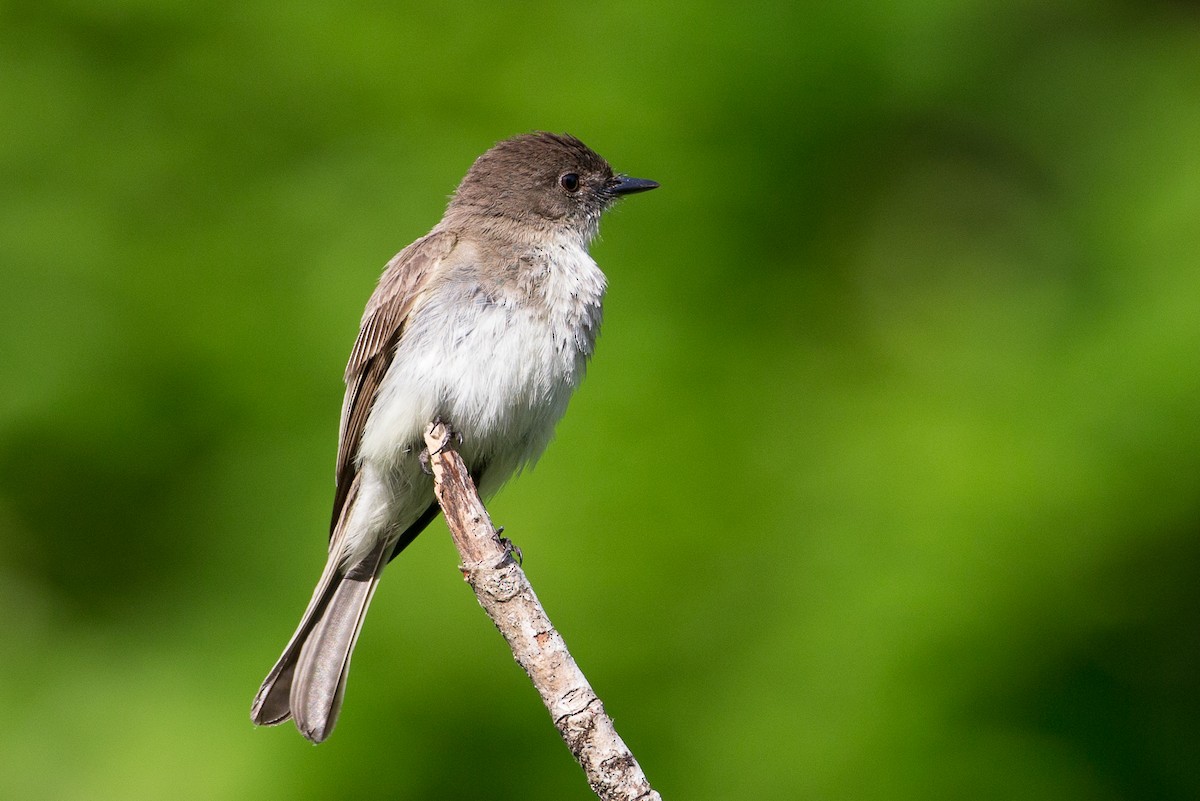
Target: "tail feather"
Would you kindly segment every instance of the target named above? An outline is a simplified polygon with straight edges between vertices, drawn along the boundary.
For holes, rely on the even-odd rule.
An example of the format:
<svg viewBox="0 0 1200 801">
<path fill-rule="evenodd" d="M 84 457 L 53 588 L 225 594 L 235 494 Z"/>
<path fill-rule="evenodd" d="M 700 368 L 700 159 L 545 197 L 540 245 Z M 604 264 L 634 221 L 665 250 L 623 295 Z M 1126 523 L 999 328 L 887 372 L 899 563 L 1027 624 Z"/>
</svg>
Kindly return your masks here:
<svg viewBox="0 0 1200 801">
<path fill-rule="evenodd" d="M 254 699 L 251 711 L 251 720 L 258 725 L 277 725 L 292 717 L 292 688 L 297 667 L 305 644 L 311 633 L 322 619 L 346 576 L 341 564 L 342 544 L 345 539 L 348 520 L 358 497 L 359 477 L 355 476 L 339 515 L 339 520 L 333 531 L 329 548 L 329 557 L 309 603 L 298 626 L 281 655 L 265 679 Z"/>
<path fill-rule="evenodd" d="M 303 735 L 313 742 L 322 742 L 332 731 L 341 707 L 351 656 L 382 571 L 390 559 L 407 547 L 438 513 L 437 503 L 432 501 L 396 539 L 384 538 L 362 559 L 347 570 L 342 565 L 343 547 L 352 510 L 358 498 L 359 476 L 356 475 L 331 538 L 328 561 L 296 631 L 261 686 L 252 704 L 251 719 L 257 725 L 276 725 L 292 718 Z"/>
<path fill-rule="evenodd" d="M 254 724 L 275 725 L 294 717 L 299 730 L 313 742 L 322 742 L 331 732 L 340 709 L 351 656 L 390 548 L 382 543 L 345 575 L 337 568 L 337 557 L 332 557 L 296 632 L 263 683 L 253 702 L 251 716 Z"/>
<path fill-rule="evenodd" d="M 332 553 L 299 625 L 280 657 L 266 677 L 254 699 L 251 712 L 251 720 L 258 725 L 275 725 L 287 721 L 291 716 L 290 694 L 296 667 L 303 646 L 309 634 L 324 613 L 336 588 L 341 582 L 338 558 Z"/>
<path fill-rule="evenodd" d="M 304 736 L 315 743 L 324 741 L 332 731 L 341 708 L 351 657 L 369 605 L 374 593 L 391 546 L 382 542 L 334 586 L 327 606 L 312 628 L 299 652 L 290 684 L 289 703 L 297 727 Z"/>
</svg>

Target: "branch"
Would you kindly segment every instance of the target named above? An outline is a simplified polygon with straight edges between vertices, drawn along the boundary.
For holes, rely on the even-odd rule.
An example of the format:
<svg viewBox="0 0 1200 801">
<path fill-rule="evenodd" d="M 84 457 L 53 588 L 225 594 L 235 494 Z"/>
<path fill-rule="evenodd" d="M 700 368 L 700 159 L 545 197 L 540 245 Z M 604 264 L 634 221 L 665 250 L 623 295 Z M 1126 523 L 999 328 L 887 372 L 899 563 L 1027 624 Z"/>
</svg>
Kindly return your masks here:
<svg viewBox="0 0 1200 801">
<path fill-rule="evenodd" d="M 459 454 L 447 444 L 449 430 L 438 422 L 427 429 L 425 436 L 435 483 L 435 492 L 463 561 L 461 569 L 481 605 L 506 640 L 514 656 L 533 682 L 563 740 L 584 770 L 591 788 L 602 801 L 661 801 L 661 796 L 651 788 L 638 763 L 616 732 L 613 723 L 542 608 L 521 567 L 511 557 L 511 546 L 499 537 Z"/>
</svg>

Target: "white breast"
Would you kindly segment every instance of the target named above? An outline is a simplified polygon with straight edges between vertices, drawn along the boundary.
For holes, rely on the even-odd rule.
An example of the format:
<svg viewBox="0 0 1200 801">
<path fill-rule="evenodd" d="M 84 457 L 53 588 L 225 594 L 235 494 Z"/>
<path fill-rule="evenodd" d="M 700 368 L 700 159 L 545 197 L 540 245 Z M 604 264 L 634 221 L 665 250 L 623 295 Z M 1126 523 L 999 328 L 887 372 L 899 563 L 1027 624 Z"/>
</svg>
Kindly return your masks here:
<svg viewBox="0 0 1200 801">
<path fill-rule="evenodd" d="M 598 333 L 605 278 L 581 244 L 567 239 L 522 260 L 517 271 L 483 273 L 467 261 L 434 286 L 408 322 L 391 366 L 383 382 L 364 431 L 360 457 L 386 473 L 409 471 L 414 448 L 419 451 L 425 426 L 439 415 L 462 435 L 461 454 L 472 466 L 487 466 L 481 490 L 488 495 L 525 464 L 536 459 L 548 443 L 574 389 L 580 384 Z"/>
</svg>

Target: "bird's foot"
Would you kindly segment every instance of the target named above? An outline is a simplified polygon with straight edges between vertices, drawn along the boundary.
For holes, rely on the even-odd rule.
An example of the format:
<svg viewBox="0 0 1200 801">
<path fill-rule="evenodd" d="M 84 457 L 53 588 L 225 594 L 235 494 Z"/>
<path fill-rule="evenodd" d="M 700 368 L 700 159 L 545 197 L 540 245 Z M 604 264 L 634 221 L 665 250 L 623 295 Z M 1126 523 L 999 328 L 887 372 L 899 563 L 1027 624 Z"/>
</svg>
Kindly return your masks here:
<svg viewBox="0 0 1200 801">
<path fill-rule="evenodd" d="M 510 539 L 503 536 L 504 526 L 497 527 L 496 534 L 498 541 L 505 553 L 505 559 L 512 558 L 519 566 L 523 566 L 523 555 L 521 549 L 514 543 Z"/>
<path fill-rule="evenodd" d="M 418 459 L 421 470 L 427 475 L 432 475 L 430 460 L 432 456 L 442 452 L 453 440 L 456 445 L 460 445 L 464 438 L 439 416 L 430 425 L 430 432 L 439 427 L 441 428 L 439 442 L 436 448 L 431 452 L 427 446 L 419 452 Z"/>
</svg>

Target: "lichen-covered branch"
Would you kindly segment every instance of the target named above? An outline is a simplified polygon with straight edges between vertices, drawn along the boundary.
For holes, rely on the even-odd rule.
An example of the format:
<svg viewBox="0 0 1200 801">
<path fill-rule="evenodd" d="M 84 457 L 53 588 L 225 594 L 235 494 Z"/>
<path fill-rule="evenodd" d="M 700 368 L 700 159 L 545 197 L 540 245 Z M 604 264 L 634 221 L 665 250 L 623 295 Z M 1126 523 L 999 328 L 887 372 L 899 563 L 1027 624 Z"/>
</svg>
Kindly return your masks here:
<svg viewBox="0 0 1200 801">
<path fill-rule="evenodd" d="M 661 797 L 650 785 L 637 762 L 618 735 L 601 702 L 574 661 L 563 640 L 546 615 L 524 573 L 511 554 L 511 548 L 498 535 L 460 456 L 447 444 L 448 432 L 443 424 L 431 424 L 425 435 L 435 482 L 435 492 L 463 561 L 461 569 L 484 609 L 508 643 L 515 658 L 532 680 L 561 736 L 585 772 L 590 786 L 603 801 L 661 801 Z"/>
</svg>

